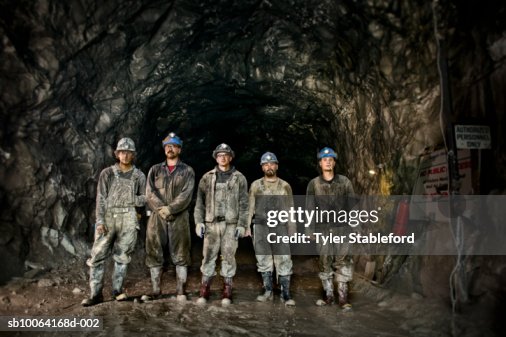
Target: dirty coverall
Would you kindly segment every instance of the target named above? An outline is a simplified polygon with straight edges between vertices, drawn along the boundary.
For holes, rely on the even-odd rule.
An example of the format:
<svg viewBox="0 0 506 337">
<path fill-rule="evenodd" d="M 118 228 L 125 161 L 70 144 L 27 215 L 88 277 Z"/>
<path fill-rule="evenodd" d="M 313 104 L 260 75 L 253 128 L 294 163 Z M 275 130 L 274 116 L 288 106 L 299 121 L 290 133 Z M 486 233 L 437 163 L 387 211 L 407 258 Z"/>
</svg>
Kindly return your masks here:
<svg viewBox="0 0 506 337">
<path fill-rule="evenodd" d="M 354 191 L 351 181 L 345 176 L 336 174 L 331 181 L 326 181 L 320 175 L 310 181 L 307 187 L 307 210 L 315 210 L 317 206 L 319 210 L 332 209 L 336 211 L 343 210 L 347 210 L 349 198 L 354 195 Z M 317 248 L 319 252 L 319 277 L 328 296 L 332 296 L 333 301 L 333 291 L 332 280 L 333 274 L 339 287 L 345 287 L 346 289 L 340 289 L 345 292 L 347 297 L 347 282 L 352 281 L 354 266 L 352 256 L 347 255 L 347 248 L 346 244 L 330 244 L 324 245 L 320 243 Z M 333 233 L 339 235 L 340 231 L 344 231 L 348 230 L 347 225 L 343 228 L 337 228 L 332 224 L 312 224 L 314 232 L 320 232 L 326 235 Z"/>
<path fill-rule="evenodd" d="M 121 293 L 123 280 L 126 274 L 127 265 L 131 262 L 131 255 L 135 247 L 139 226 L 137 215 L 135 207 L 143 207 L 145 203 L 145 191 L 146 177 L 139 169 L 135 168 L 127 172 L 123 172 L 119 169 L 118 163 L 103 170 L 100 174 L 97 188 L 96 207 L 96 225 L 104 224 L 107 229 L 107 234 L 95 234 L 95 239 L 91 253 L 91 257 L 87 260 L 87 264 L 90 268 L 90 285 L 93 298 L 101 293 L 103 283 L 104 261 L 112 249 L 115 263 L 115 270 L 113 274 L 113 293 Z"/>
<path fill-rule="evenodd" d="M 268 227 L 265 218 L 269 210 L 283 211 L 288 211 L 293 205 L 292 189 L 287 182 L 279 178 L 274 181 L 269 181 L 263 178 L 253 182 L 250 188 L 249 197 L 249 222 L 250 224 L 254 216 L 255 221 L 253 228 L 253 237 L 258 269 L 262 276 L 263 284 L 265 292 L 257 297 L 257 301 L 264 302 L 273 298 L 273 290 L 272 275 L 275 264 L 278 278 L 278 281 L 281 286 L 281 300 L 287 305 L 295 305 L 295 301 L 291 300 L 290 289 L 290 277 L 292 273 L 292 262 L 290 252 L 290 247 L 288 243 L 280 243 L 272 244 L 266 241 L 269 233 L 274 233 L 280 236 L 290 235 L 296 232 L 296 225 L 292 222 L 284 223 L 280 223 L 274 228 Z"/>
<path fill-rule="evenodd" d="M 256 204 L 256 196 L 273 196 L 273 200 L 283 204 L 279 206 L 279 210 L 287 210 L 293 206 L 292 190 L 289 184 L 285 181 L 279 178 L 274 182 L 267 181 L 263 178 L 254 181 L 251 185 L 249 193 L 249 219 L 248 223 L 251 223 L 256 210 L 263 207 Z M 273 255 L 272 245 L 278 246 L 282 244 L 272 244 L 261 242 L 261 254 L 256 254 L 258 273 L 273 272 L 275 265 L 278 276 L 287 276 L 292 274 L 292 262 L 290 254 L 282 255 L 277 254 Z M 259 223 L 258 219 L 267 214 L 261 211 L 263 213 L 256 216 L 257 221 L 255 222 L 253 232 L 254 240 L 260 240 L 265 241 L 269 230 L 265 223 Z M 276 232 L 280 235 L 288 235 L 296 232 L 295 223 L 285 224 L 281 223 L 277 225 Z M 261 198 L 262 201 L 267 201 L 269 198 Z M 289 253 L 289 243 L 286 248 Z M 280 196 L 289 196 L 288 198 Z M 272 203 L 268 206 L 272 207 Z"/>
<path fill-rule="evenodd" d="M 194 213 L 195 223 L 205 223 L 205 231 L 201 272 L 204 277 L 210 278 L 216 275 L 215 262 L 220 250 L 222 256 L 220 273 L 223 278 L 232 278 L 236 272 L 235 252 L 239 244 L 234 235 L 236 227 L 247 227 L 248 213 L 248 202 L 247 181 L 243 174 L 233 168 L 225 172 L 216 168 L 204 174 L 199 183 L 196 204 Z"/>
<path fill-rule="evenodd" d="M 174 170 L 170 173 L 166 161 L 153 166 L 148 173 L 146 192 L 146 202 L 152 213 L 148 221 L 146 236 L 146 265 L 150 268 L 161 269 L 164 263 L 164 253 L 168 251 L 171 261 L 177 267 L 184 267 L 184 273 L 186 274 L 186 267 L 191 264 L 190 250 L 191 243 L 188 208 L 192 198 L 195 180 L 194 169 L 179 160 Z M 165 221 L 156 210 L 163 206 L 168 206 L 170 214 Z M 184 275 L 184 282 L 186 282 L 186 275 Z"/>
</svg>

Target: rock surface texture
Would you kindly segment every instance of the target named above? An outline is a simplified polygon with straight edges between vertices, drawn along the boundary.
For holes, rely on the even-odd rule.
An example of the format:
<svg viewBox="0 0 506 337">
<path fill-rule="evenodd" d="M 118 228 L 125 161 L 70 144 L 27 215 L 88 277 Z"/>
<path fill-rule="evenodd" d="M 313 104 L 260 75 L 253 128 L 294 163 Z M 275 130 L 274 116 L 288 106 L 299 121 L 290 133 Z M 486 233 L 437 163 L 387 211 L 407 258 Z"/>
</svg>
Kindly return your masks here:
<svg viewBox="0 0 506 337">
<path fill-rule="evenodd" d="M 326 145 L 334 147 L 339 154 L 338 171 L 350 177 L 360 193 L 377 193 L 380 183 L 366 174 L 368 170 L 381 164 L 391 175 L 390 193 L 410 193 L 413 176 L 412 161 L 426 148 L 443 143 L 439 123 L 440 94 L 434 17 L 438 17 L 438 32 L 447 44 L 454 112 L 451 120 L 477 120 L 492 126 L 494 148 L 483 156 L 494 159 L 486 168 L 488 189 L 505 187 L 504 125 L 506 56 L 505 7 L 502 1 L 443 1 L 435 11 L 429 1 L 274 0 L 268 1 L 186 1 L 0 0 L 0 205 L 0 244 L 1 282 L 23 272 L 25 260 L 55 264 L 87 256 L 93 230 L 96 183 L 100 171 L 113 162 L 113 149 L 120 137 L 132 137 L 138 145 L 137 165 L 146 172 L 151 165 L 164 159 L 159 141 L 170 131 L 175 131 L 185 140 L 183 156 L 199 176 L 213 165 L 211 151 L 218 143 L 228 142 L 238 154 L 235 163 L 251 182 L 261 174 L 258 163 L 261 154 L 269 149 L 281 159 L 280 174 L 292 184 L 296 193 L 303 194 L 308 180 L 316 175 L 315 158 L 316 150 Z"/>
</svg>

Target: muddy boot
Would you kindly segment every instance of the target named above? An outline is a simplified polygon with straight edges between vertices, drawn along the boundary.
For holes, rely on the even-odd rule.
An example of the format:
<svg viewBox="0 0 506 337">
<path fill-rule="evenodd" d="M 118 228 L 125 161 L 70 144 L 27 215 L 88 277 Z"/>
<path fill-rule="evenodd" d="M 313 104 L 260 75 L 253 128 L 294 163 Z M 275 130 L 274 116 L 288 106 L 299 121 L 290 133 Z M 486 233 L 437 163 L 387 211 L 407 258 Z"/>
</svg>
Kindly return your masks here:
<svg viewBox="0 0 506 337">
<path fill-rule="evenodd" d="M 269 272 L 265 272 L 261 273 L 262 275 L 264 289 L 264 293 L 261 295 L 257 296 L 256 300 L 260 302 L 272 301 L 273 299 L 273 290 L 272 273 L 270 270 Z"/>
<path fill-rule="evenodd" d="M 128 265 L 115 262 L 113 275 L 112 278 L 112 285 L 113 289 L 112 294 L 115 300 L 119 301 L 123 301 L 127 299 L 127 297 L 122 288 Z"/>
<path fill-rule="evenodd" d="M 225 277 L 224 280 L 223 290 L 222 297 L 222 305 L 225 306 L 231 304 L 232 298 L 232 277 Z"/>
<path fill-rule="evenodd" d="M 90 288 L 90 298 L 85 299 L 80 303 L 85 307 L 92 306 L 103 302 L 103 297 L 102 293 L 104 270 L 104 264 L 102 264 L 94 267 L 90 267 L 90 282 L 89 280 Z"/>
<path fill-rule="evenodd" d="M 206 304 L 209 299 L 210 295 L 210 290 L 212 279 L 212 277 L 202 276 L 199 298 L 197 301 L 197 304 Z"/>
<path fill-rule="evenodd" d="M 322 284 L 325 295 L 324 299 L 319 299 L 316 303 L 317 306 L 321 306 L 330 305 L 334 303 L 334 293 L 332 277 L 328 279 L 326 279 L 322 280 Z"/>
<path fill-rule="evenodd" d="M 185 294 L 185 287 L 187 279 L 187 267 L 185 266 L 176 266 L 176 274 L 177 280 L 176 289 L 177 301 L 180 302 L 186 302 L 187 298 Z"/>
<path fill-rule="evenodd" d="M 290 275 L 286 275 L 288 276 L 279 276 L 279 280 L 281 285 L 281 299 L 285 304 L 285 306 L 295 306 L 295 301 L 291 298 L 290 293 Z"/>
<path fill-rule="evenodd" d="M 349 302 L 348 296 L 349 294 L 348 283 L 346 282 L 338 282 L 338 298 L 340 307 L 344 310 L 351 310 L 352 306 Z"/>
<path fill-rule="evenodd" d="M 148 301 L 153 300 L 157 298 L 161 295 L 160 282 L 161 282 L 162 268 L 160 267 L 152 267 L 150 269 L 152 288 L 153 290 L 151 295 L 142 295 L 141 300 L 144 301 Z"/>
</svg>

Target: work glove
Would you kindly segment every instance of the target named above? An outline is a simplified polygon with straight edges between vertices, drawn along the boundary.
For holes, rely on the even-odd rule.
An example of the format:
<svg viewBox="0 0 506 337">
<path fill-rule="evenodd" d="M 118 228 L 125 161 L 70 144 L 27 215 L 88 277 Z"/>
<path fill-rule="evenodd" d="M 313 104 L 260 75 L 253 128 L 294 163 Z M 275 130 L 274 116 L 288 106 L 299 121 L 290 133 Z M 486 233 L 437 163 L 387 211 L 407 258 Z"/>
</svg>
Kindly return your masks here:
<svg viewBox="0 0 506 337">
<path fill-rule="evenodd" d="M 236 227 L 235 234 L 235 239 L 238 240 L 240 238 L 244 237 L 245 232 L 245 228 L 241 226 L 242 227 Z"/>
<path fill-rule="evenodd" d="M 167 220 L 167 219 L 170 214 L 170 212 L 167 206 L 163 206 L 158 208 L 158 212 L 160 216 L 162 219 Z"/>
<path fill-rule="evenodd" d="M 196 229 L 195 229 L 197 237 L 203 238 L 205 233 L 205 224 L 203 223 L 198 223 L 197 225 L 196 223 Z"/>
<path fill-rule="evenodd" d="M 95 229 L 97 234 L 102 234 L 106 235 L 108 231 L 107 226 L 106 228 L 105 224 L 96 224 L 96 229 Z"/>
</svg>

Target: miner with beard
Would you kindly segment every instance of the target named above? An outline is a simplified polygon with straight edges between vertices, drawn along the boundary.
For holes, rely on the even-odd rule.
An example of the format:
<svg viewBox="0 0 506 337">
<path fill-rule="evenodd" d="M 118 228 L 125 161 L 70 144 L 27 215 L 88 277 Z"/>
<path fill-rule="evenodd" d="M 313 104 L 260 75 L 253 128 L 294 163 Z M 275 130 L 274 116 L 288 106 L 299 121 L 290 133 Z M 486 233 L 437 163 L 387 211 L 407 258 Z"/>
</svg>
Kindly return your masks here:
<svg viewBox="0 0 506 337">
<path fill-rule="evenodd" d="M 203 249 L 203 258 L 201 267 L 202 279 L 198 304 L 205 304 L 209 298 L 211 282 L 216 273 L 216 260 L 221 251 L 221 263 L 220 274 L 224 278 L 222 298 L 222 305 L 230 305 L 232 298 L 232 281 L 237 269 L 235 255 L 238 245 L 238 239 L 244 236 L 247 227 L 248 209 L 247 179 L 231 164 L 235 154 L 228 144 L 222 143 L 211 153 L 217 164 L 215 168 L 204 174 L 199 183 L 197 193 L 197 198 L 194 213 L 197 236 L 204 238 Z"/>
<path fill-rule="evenodd" d="M 119 162 L 114 165 L 106 168 L 100 173 L 97 188 L 95 238 L 91 253 L 91 257 L 87 260 L 87 264 L 90 268 L 90 286 L 91 292 L 90 297 L 82 301 L 82 306 L 90 306 L 103 302 L 102 290 L 105 265 L 105 260 L 113 249 L 114 268 L 112 280 L 112 295 L 118 301 L 126 300 L 127 297 L 123 290 L 123 282 L 127 272 L 127 268 L 136 244 L 139 225 L 136 207 L 145 207 L 145 190 L 146 178 L 144 174 L 133 165 L 136 150 L 134 142 L 131 138 L 121 138 L 118 143 L 114 153 Z"/>
<path fill-rule="evenodd" d="M 335 173 L 334 171 L 336 164 L 337 155 L 333 149 L 326 147 L 319 152 L 317 157 L 320 171 L 320 175 L 310 181 L 307 187 L 306 198 L 306 210 L 338 210 L 350 207 L 349 203 L 355 193 L 351 182 L 347 177 Z M 334 277 L 338 290 L 338 300 L 339 304 L 343 310 L 347 310 L 351 309 L 351 305 L 349 301 L 349 282 L 352 281 L 353 273 L 353 257 L 347 254 L 348 247 L 344 244 L 330 244 L 326 245 L 318 244 L 319 256 L 319 274 L 325 294 L 324 298 L 317 301 L 316 304 L 320 306 L 325 305 L 331 305 L 334 301 Z M 341 228 L 336 227 L 335 224 L 311 224 L 315 232 L 321 232 L 327 235 L 332 232 L 336 233 L 338 231 L 347 229 L 346 224 Z"/>
<path fill-rule="evenodd" d="M 250 186 L 249 197 L 249 224 L 254 218 L 253 231 L 255 252 L 257 261 L 257 267 L 262 276 L 264 293 L 257 297 L 257 301 L 264 302 L 273 300 L 273 274 L 275 266 L 278 279 L 278 283 L 281 287 L 281 300 L 288 306 L 294 306 L 295 302 L 290 295 L 290 280 L 292 273 L 292 263 L 289 244 L 284 244 L 280 243 L 274 244 L 268 243 L 266 239 L 271 230 L 265 223 L 265 216 L 271 209 L 276 211 L 287 210 L 293 207 L 293 199 L 291 186 L 288 183 L 277 176 L 278 162 L 276 155 L 271 152 L 266 152 L 261 156 L 260 163 L 264 177 L 254 181 Z M 278 235 L 293 235 L 296 231 L 294 222 L 287 222 L 282 224 L 278 224 L 274 230 Z M 245 234 L 250 236 L 250 231 Z"/>
<path fill-rule="evenodd" d="M 146 201 L 149 209 L 153 212 L 148 221 L 146 236 L 146 264 L 150 271 L 152 287 L 152 296 L 144 295 L 141 299 L 145 301 L 159 297 L 161 293 L 161 283 L 162 269 L 165 263 L 164 256 L 170 257 L 170 261 L 176 266 L 176 292 L 178 301 L 186 301 L 185 289 L 187 278 L 187 270 L 191 262 L 190 252 L 191 242 L 188 210 L 192 197 L 195 180 L 194 170 L 189 166 L 181 161 L 180 156 L 183 143 L 181 139 L 173 133 L 169 133 L 162 142 L 166 158 L 163 162 L 155 165 L 149 170 L 146 189 Z"/>
</svg>

